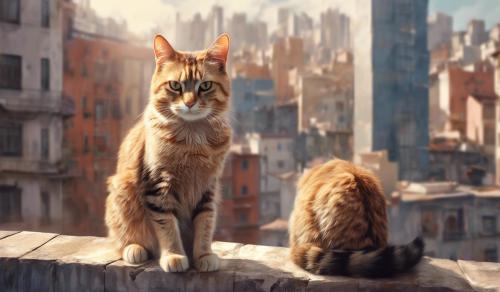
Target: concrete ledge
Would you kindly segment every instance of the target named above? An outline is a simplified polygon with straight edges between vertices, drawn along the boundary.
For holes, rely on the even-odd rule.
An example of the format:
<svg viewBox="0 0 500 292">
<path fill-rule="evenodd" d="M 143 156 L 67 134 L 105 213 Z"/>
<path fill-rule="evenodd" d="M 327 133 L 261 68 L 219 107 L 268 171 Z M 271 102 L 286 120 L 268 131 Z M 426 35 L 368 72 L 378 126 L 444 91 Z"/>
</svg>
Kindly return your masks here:
<svg viewBox="0 0 500 292">
<path fill-rule="evenodd" d="M 134 266 L 124 263 L 112 248 L 107 239 L 95 237 L 78 237 L 44 233 L 30 232 L 0 231 L 0 291 L 242 291 L 429 291 L 500 291 L 500 264 L 425 258 L 412 272 L 392 279 L 374 280 L 358 278 L 316 276 L 303 271 L 288 260 L 288 249 L 284 248 L 221 242 L 214 243 L 213 248 L 222 259 L 221 271 L 211 273 L 201 273 L 191 270 L 186 273 L 174 274 L 163 272 L 155 262 L 149 262 L 140 266 Z"/>
</svg>

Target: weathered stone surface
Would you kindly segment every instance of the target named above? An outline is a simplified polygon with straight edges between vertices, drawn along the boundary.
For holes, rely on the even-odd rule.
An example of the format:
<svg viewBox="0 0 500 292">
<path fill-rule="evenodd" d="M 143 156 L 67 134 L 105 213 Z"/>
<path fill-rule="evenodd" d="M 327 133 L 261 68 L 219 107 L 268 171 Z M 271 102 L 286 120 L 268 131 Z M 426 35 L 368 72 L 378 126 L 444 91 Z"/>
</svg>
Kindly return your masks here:
<svg viewBox="0 0 500 292">
<path fill-rule="evenodd" d="M 4 232 L 6 236 L 0 239 L 0 291 L 18 291 L 18 279 L 22 279 L 19 273 L 19 263 L 18 258 L 38 248 L 53 238 L 57 236 L 57 234 L 32 232 L 15 232 L 8 235 L 11 232 Z M 34 282 L 25 283 L 28 287 L 25 291 L 37 291 L 38 282 L 41 278 L 37 278 Z M 35 288 L 31 288 L 32 285 Z"/>
<path fill-rule="evenodd" d="M 118 261 L 107 266 L 106 271 L 106 291 L 207 291 L 211 292 L 224 291 L 233 291 L 233 272 L 224 270 L 224 266 L 219 272 L 203 273 L 199 273 L 192 269 L 185 273 L 166 273 L 157 265 L 156 261 L 151 261 L 144 265 L 140 266 L 132 266 L 122 261 Z"/>
<path fill-rule="evenodd" d="M 94 237 L 58 236 L 39 248 L 27 254 L 19 259 L 19 270 L 20 280 L 17 284 L 21 291 L 33 291 L 28 285 L 34 282 L 40 282 L 38 287 L 45 287 L 49 290 L 56 291 L 104 291 L 104 276 L 105 266 L 121 258 L 107 239 Z"/>
<path fill-rule="evenodd" d="M 30 232 L 24 231 L 19 233 L 9 236 L 0 240 L 0 258 L 15 258 L 20 257 L 29 252 L 37 248 L 53 238 L 58 234 L 48 233 Z"/>
<path fill-rule="evenodd" d="M 19 233 L 19 231 L 1 231 L 0 229 L 0 239 L 2 239 L 6 237 L 10 236 L 14 234 Z"/>
<path fill-rule="evenodd" d="M 458 263 L 470 285 L 477 291 L 500 291 L 500 264 L 497 263 L 483 262 L 465 261 L 459 260 Z"/>
<path fill-rule="evenodd" d="M 289 250 L 285 248 L 219 242 L 213 243 L 213 249 L 221 259 L 221 267 L 218 272 L 200 273 L 193 269 L 185 273 L 164 273 L 155 260 L 136 266 L 127 264 L 121 260 L 109 241 L 103 238 L 66 236 L 28 232 L 21 232 L 8 235 L 0 240 L 0 291 L 171 291 L 371 291 L 500 291 L 500 264 L 468 262 L 426 258 L 412 271 L 391 279 L 370 279 L 315 275 L 308 273 L 291 263 L 288 257 Z"/>
<path fill-rule="evenodd" d="M 418 278 L 417 282 L 419 287 L 426 288 L 430 287 L 442 289 L 442 291 L 473 291 L 472 287 L 468 283 L 463 274 L 461 269 L 455 261 L 425 257 L 420 264 L 415 268 L 418 273 Z"/>
</svg>

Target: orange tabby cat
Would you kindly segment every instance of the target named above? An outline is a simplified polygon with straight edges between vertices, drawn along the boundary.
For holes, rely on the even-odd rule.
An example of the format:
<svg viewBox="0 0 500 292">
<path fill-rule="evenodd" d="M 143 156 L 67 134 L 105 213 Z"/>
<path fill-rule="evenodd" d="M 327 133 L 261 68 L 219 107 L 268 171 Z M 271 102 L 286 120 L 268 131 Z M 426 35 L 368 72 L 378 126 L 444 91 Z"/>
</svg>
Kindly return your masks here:
<svg viewBox="0 0 500 292">
<path fill-rule="evenodd" d="M 342 160 L 332 160 L 324 164 L 313 168 L 304 174 L 298 183 L 298 193 L 290 220 L 290 235 L 291 257 L 294 263 L 311 272 L 318 274 L 354 275 L 370 277 L 386 277 L 398 272 L 408 270 L 419 262 L 422 256 L 424 247 L 423 241 L 419 238 L 415 239 L 412 243 L 402 246 L 393 246 L 387 245 L 388 232 L 387 227 L 386 202 L 378 179 L 369 171 Z"/>
<path fill-rule="evenodd" d="M 219 259 L 211 250 L 219 191 L 219 179 L 231 139 L 231 130 L 226 113 L 229 105 L 230 81 L 225 69 L 229 44 L 228 35 L 221 35 L 208 50 L 193 53 L 175 51 L 161 35 L 154 38 L 154 51 L 156 59 L 156 68 L 152 78 L 150 99 L 142 118 L 127 135 L 120 148 L 116 174 L 108 179 L 109 194 L 106 204 L 106 223 L 109 229 L 109 234 L 117 243 L 125 261 L 136 264 L 146 261 L 150 257 L 158 258 L 163 271 L 180 272 L 187 270 L 191 264 L 201 271 L 213 271 L 218 269 Z"/>
</svg>

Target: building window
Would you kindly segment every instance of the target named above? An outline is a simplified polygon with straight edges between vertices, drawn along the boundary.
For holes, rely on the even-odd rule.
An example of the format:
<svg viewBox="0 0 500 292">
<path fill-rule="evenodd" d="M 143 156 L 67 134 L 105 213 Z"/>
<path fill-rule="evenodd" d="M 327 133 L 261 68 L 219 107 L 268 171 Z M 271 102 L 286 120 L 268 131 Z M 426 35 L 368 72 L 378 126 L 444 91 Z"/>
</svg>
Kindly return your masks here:
<svg viewBox="0 0 500 292">
<path fill-rule="evenodd" d="M 95 108 L 95 119 L 97 120 L 101 120 L 106 118 L 106 106 L 105 102 L 101 100 L 102 101 L 96 101 Z"/>
<path fill-rule="evenodd" d="M 47 91 L 50 89 L 50 62 L 48 58 L 42 58 L 41 61 L 41 89 Z"/>
<path fill-rule="evenodd" d="M 464 226 L 463 213 L 463 209 L 455 209 L 449 210 L 445 212 L 444 231 L 443 238 L 444 236 L 444 240 L 458 240 L 463 238 L 465 233 Z"/>
<path fill-rule="evenodd" d="M 41 220 L 42 224 L 49 224 L 51 220 L 50 219 L 50 209 L 51 211 L 50 204 L 50 197 L 49 193 L 45 192 L 41 192 L 41 201 L 42 205 L 41 216 Z"/>
<path fill-rule="evenodd" d="M 246 213 L 240 213 L 239 216 L 239 223 L 247 223 L 248 221 L 248 217 Z"/>
<path fill-rule="evenodd" d="M 4 22 L 8 22 L 18 24 L 20 23 L 20 0 L 4 0 L 0 1 L 0 21 Z"/>
<path fill-rule="evenodd" d="M 112 115 L 114 119 L 120 119 L 122 115 L 121 112 L 120 104 L 118 100 L 113 100 L 112 105 Z"/>
<path fill-rule="evenodd" d="M 248 187 L 246 185 L 242 185 L 244 186 L 241 186 L 241 195 L 247 195 L 248 191 Z"/>
<path fill-rule="evenodd" d="M 488 248 L 484 250 L 484 261 L 493 262 L 497 262 L 498 260 L 497 252 L 497 248 L 495 247 L 491 248 Z"/>
<path fill-rule="evenodd" d="M 422 232 L 425 237 L 434 238 L 438 235 L 438 224 L 434 214 L 435 213 L 430 210 L 423 210 L 422 213 L 421 218 Z"/>
<path fill-rule="evenodd" d="M 41 131 L 41 156 L 42 160 L 48 160 L 49 158 L 49 129 L 47 128 L 43 128 Z"/>
<path fill-rule="evenodd" d="M 228 183 L 223 183 L 222 186 L 222 194 L 224 199 L 230 199 L 232 198 L 231 193 L 231 185 Z"/>
<path fill-rule="evenodd" d="M 243 159 L 241 163 L 241 169 L 243 170 L 247 170 L 249 166 L 248 160 L 247 159 Z"/>
<path fill-rule="evenodd" d="M 279 169 L 283 169 L 284 168 L 284 164 L 285 164 L 283 160 L 278 160 L 277 162 L 277 166 Z"/>
<path fill-rule="evenodd" d="M 488 125 L 484 126 L 484 144 L 487 145 L 494 145 L 495 143 L 495 127 L 493 126 Z"/>
<path fill-rule="evenodd" d="M 18 157 L 22 156 L 22 124 L 17 123 L 13 122 L 0 122 L 0 156 L 14 156 Z"/>
<path fill-rule="evenodd" d="M 42 0 L 41 3 L 41 26 L 44 27 L 48 28 L 50 25 L 50 0 Z"/>
<path fill-rule="evenodd" d="M 488 120 L 494 120 L 495 118 L 495 114 L 496 108 L 495 104 L 492 104 L 487 103 L 483 104 L 483 119 Z"/>
<path fill-rule="evenodd" d="M 88 137 L 85 133 L 84 137 L 83 146 L 83 153 L 88 153 L 90 149 L 89 148 L 89 142 Z"/>
<path fill-rule="evenodd" d="M 11 89 L 21 89 L 22 70 L 21 66 L 22 62 L 21 56 L 13 55 L 2 54 L 0 57 L 0 88 Z"/>
<path fill-rule="evenodd" d="M 482 216 L 482 223 L 483 233 L 486 235 L 495 235 L 497 232 L 496 220 L 496 216 Z"/>
<path fill-rule="evenodd" d="M 277 146 L 277 150 L 280 151 L 282 150 L 282 146 L 281 143 L 278 143 Z"/>
<path fill-rule="evenodd" d="M 84 64 L 83 64 L 80 71 L 82 77 L 88 77 L 88 70 L 86 65 Z"/>
<path fill-rule="evenodd" d="M 0 185 L 0 201 L 2 202 L 0 205 L 0 222 L 6 223 L 7 222 L 18 222 L 22 220 L 21 211 L 21 189 L 15 186 Z"/>
</svg>

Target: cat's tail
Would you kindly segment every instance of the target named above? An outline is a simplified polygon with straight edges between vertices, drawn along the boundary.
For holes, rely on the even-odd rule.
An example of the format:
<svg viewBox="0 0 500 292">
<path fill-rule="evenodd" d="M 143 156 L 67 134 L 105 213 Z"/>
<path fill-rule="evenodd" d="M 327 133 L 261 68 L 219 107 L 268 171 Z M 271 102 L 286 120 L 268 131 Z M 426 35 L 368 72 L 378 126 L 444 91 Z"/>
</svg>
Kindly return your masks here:
<svg viewBox="0 0 500 292">
<path fill-rule="evenodd" d="M 421 260 L 424 249 L 424 243 L 421 237 L 417 237 L 410 244 L 396 246 L 392 245 L 378 249 L 355 251 L 331 250 L 324 250 L 320 247 L 309 244 L 293 246 L 291 250 L 291 257 L 293 262 L 308 271 L 316 274 L 331 275 L 361 276 L 370 278 L 389 277 L 395 274 L 409 270 L 413 267 Z"/>
</svg>

